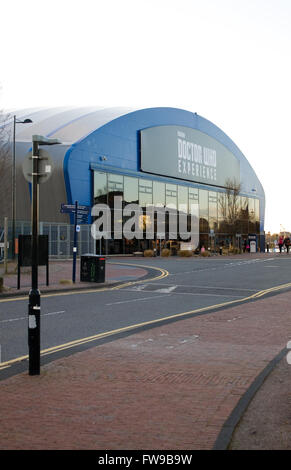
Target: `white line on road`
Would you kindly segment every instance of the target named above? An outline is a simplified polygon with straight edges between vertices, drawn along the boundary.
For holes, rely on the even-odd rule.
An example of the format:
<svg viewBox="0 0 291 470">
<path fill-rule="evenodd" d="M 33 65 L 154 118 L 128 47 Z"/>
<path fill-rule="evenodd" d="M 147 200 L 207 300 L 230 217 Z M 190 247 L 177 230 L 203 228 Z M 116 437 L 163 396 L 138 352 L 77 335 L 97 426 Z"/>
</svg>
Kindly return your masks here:
<svg viewBox="0 0 291 470">
<path fill-rule="evenodd" d="M 107 306 L 115 305 L 120 304 L 128 303 L 133 302 L 137 302 L 141 301 L 154 299 L 158 298 L 165 297 L 169 296 L 171 294 L 167 294 L 163 295 L 153 296 L 150 297 L 140 298 L 128 300 L 105 304 Z"/>
<path fill-rule="evenodd" d="M 163 293 L 168 293 L 168 294 L 170 293 L 178 287 L 177 285 L 171 286 L 163 288 L 156 289 L 154 292 Z"/>
<path fill-rule="evenodd" d="M 257 290 L 256 289 L 252 289 L 237 287 L 228 287 L 208 286 L 204 285 L 204 286 L 199 285 L 179 284 L 175 286 L 178 287 L 183 287 L 208 289 L 225 290 L 235 290 L 251 292 L 257 292 Z M 149 282 L 148 284 L 164 286 L 164 285 L 168 285 L 172 286 L 172 284 L 167 283 L 163 282 L 159 283 L 153 283 Z"/>
<path fill-rule="evenodd" d="M 221 297 L 236 298 L 240 298 L 243 296 L 241 295 L 231 295 L 231 293 L 220 293 L 214 294 L 206 292 L 205 293 L 187 292 L 169 292 L 169 293 L 162 296 L 158 296 L 139 299 L 135 299 L 132 301 L 145 300 L 155 298 L 164 297 L 168 295 L 181 295 L 185 296 L 189 295 L 194 296 Z M 151 293 L 162 292 L 162 290 L 156 290 L 152 291 L 153 290 L 146 292 Z M 136 292 L 130 289 L 123 289 L 123 292 Z M 115 302 L 117 303 L 130 302 L 128 301 L 123 301 L 121 302 Z M 111 304 L 105 304 L 108 305 L 113 305 Z M 253 291 L 256 292 L 258 291 Z"/>
<path fill-rule="evenodd" d="M 17 321 L 23 320 L 27 320 L 28 316 L 27 314 L 25 317 L 11 318 L 13 319 L 0 320 L 0 323 L 5 323 Z M 41 315 L 41 317 L 52 315 L 56 315 L 58 314 L 65 313 L 65 311 L 59 311 L 55 312 L 51 312 L 47 313 Z"/>
<path fill-rule="evenodd" d="M 65 311 L 58 311 L 56 312 L 51 312 L 43 314 L 43 316 L 55 315 L 65 313 Z"/>
<path fill-rule="evenodd" d="M 216 297 L 216 296 L 220 297 L 235 298 L 239 298 L 244 297 L 241 295 L 233 295 L 225 293 L 226 294 L 221 293 L 217 294 L 204 293 L 186 292 L 172 292 L 171 295 L 186 295 L 199 296 Z"/>
<path fill-rule="evenodd" d="M 263 263 L 271 261 L 272 261 L 276 258 L 263 259 L 257 258 L 249 260 L 235 260 L 232 262 L 227 262 L 223 261 L 225 264 L 222 266 L 210 267 L 192 270 L 190 271 L 183 271 L 175 273 L 169 273 L 169 276 L 174 276 L 188 274 L 194 274 L 198 273 L 212 270 L 216 270 L 220 271 L 222 267 L 223 268 L 232 268 L 240 266 L 247 266 L 251 264 L 257 265 L 259 263 Z"/>
</svg>

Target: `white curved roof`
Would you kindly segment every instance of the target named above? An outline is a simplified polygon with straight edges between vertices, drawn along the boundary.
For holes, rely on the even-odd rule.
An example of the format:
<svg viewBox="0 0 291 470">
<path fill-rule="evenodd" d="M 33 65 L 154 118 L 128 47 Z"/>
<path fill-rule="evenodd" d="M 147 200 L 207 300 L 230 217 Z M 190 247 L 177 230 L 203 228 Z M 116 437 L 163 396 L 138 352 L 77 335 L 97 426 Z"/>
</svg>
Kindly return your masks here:
<svg viewBox="0 0 291 470">
<path fill-rule="evenodd" d="M 37 134 L 60 139 L 63 144 L 71 144 L 79 140 L 105 124 L 123 115 L 133 111 L 133 109 L 117 107 L 112 108 L 96 107 L 59 107 L 55 108 L 36 108 L 16 110 L 8 110 L 5 112 L 12 117 L 6 124 L 10 124 L 15 114 L 18 121 L 22 121 L 25 119 L 31 119 L 33 123 L 24 125 L 20 124 L 16 125 L 16 141 L 32 141 L 32 135 Z"/>
</svg>

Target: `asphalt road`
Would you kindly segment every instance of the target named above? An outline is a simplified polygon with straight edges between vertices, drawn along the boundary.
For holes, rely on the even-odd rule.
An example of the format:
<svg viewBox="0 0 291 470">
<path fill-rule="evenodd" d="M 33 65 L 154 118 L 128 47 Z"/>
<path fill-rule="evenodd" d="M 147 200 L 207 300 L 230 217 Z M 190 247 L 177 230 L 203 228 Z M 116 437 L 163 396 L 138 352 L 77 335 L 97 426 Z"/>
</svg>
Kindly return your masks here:
<svg viewBox="0 0 291 470">
<path fill-rule="evenodd" d="M 152 266 L 165 270 L 163 276 L 158 279 L 142 281 L 134 284 L 127 283 L 126 288 L 110 288 L 94 292 L 85 293 L 81 292 L 68 294 L 42 295 L 41 302 L 41 350 L 52 348 L 79 340 L 115 330 L 121 331 L 130 325 L 136 325 L 166 318 L 185 312 L 200 313 L 200 309 L 212 306 L 217 309 L 229 302 L 254 301 L 256 293 L 277 286 L 287 284 L 291 281 L 291 255 L 270 255 L 269 257 L 238 259 L 231 259 L 216 257 L 203 259 L 161 258 L 136 260 L 128 258 L 124 263 L 136 265 Z M 1 363 L 23 356 L 27 355 L 27 321 L 28 299 L 0 300 L 0 327 Z M 273 295 L 277 291 L 270 291 L 269 295 Z M 206 309 L 202 314 L 208 314 Z M 153 277 L 158 276 L 157 271 Z"/>
</svg>

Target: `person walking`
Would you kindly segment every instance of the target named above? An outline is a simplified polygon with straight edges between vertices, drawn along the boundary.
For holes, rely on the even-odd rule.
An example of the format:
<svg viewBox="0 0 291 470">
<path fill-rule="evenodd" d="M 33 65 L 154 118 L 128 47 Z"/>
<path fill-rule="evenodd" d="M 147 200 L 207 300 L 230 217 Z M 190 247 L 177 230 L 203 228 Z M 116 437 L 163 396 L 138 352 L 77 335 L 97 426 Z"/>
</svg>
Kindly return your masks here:
<svg viewBox="0 0 291 470">
<path fill-rule="evenodd" d="M 290 237 L 287 236 L 284 240 L 284 244 L 286 248 L 287 252 L 287 254 L 289 253 L 289 249 L 291 241 L 290 242 Z"/>
<path fill-rule="evenodd" d="M 280 253 L 282 253 L 282 249 L 284 242 L 284 237 L 282 236 L 280 236 L 278 242 Z"/>
</svg>

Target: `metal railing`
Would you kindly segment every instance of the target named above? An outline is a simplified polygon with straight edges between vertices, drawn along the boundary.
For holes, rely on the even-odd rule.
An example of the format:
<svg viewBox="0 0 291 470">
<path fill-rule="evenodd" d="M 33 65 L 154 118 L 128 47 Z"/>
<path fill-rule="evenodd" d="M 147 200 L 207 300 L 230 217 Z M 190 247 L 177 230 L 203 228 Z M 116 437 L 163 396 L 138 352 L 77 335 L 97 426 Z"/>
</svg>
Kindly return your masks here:
<svg viewBox="0 0 291 470">
<path fill-rule="evenodd" d="M 60 223 L 40 222 L 39 225 L 39 235 L 48 235 L 49 243 L 49 257 L 54 258 L 64 259 L 72 257 L 73 253 L 74 229 L 74 225 Z M 91 225 L 84 225 L 80 225 L 80 230 L 78 233 L 78 255 L 89 253 L 96 253 L 96 242 L 91 235 Z M 15 236 L 17 239 L 19 235 L 27 235 L 31 234 L 31 221 L 17 221 L 15 225 Z M 12 223 L 8 222 L 8 241 L 11 242 L 12 232 Z M 10 258 L 12 254 L 11 247 L 12 243 L 9 243 L 9 250 L 8 255 Z M 0 228 L 0 241 L 4 233 L 4 229 Z"/>
</svg>

